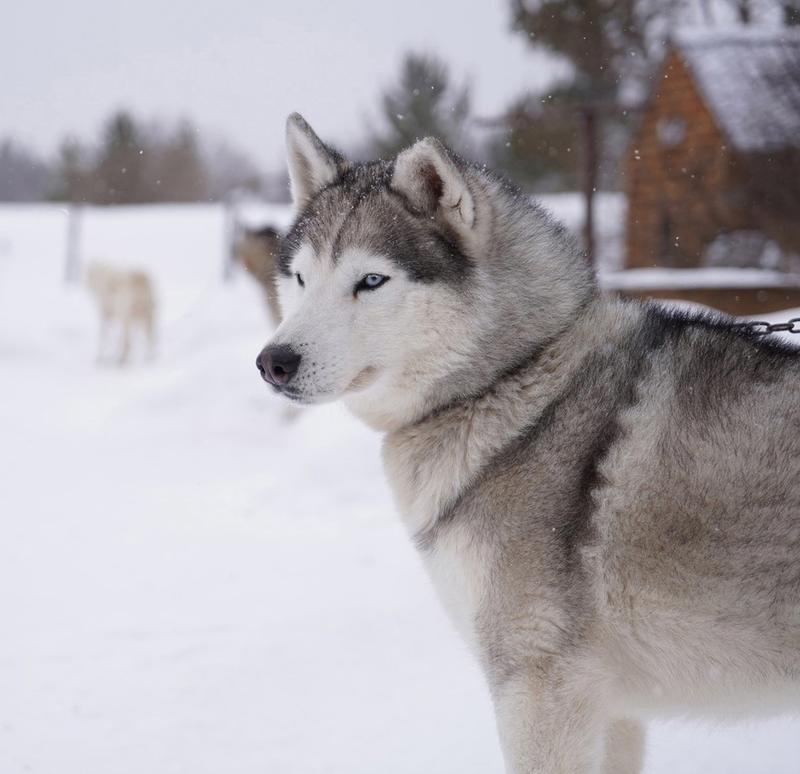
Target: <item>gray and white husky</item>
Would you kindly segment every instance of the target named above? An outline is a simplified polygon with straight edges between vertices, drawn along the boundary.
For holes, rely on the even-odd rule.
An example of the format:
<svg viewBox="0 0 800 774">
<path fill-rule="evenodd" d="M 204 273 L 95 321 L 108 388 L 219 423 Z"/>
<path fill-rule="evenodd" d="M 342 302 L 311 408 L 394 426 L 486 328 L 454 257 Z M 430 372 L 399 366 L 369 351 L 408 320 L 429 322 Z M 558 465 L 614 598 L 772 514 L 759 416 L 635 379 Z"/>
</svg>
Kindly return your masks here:
<svg viewBox="0 0 800 774">
<path fill-rule="evenodd" d="M 384 434 L 385 465 L 400 512 L 446 608 L 480 660 L 491 689 L 507 770 L 514 773 L 639 772 L 643 757 L 643 719 L 658 713 L 716 713 L 724 716 L 800 708 L 800 358 L 795 350 L 736 327 L 727 318 L 681 314 L 600 296 L 590 268 L 566 231 L 505 181 L 458 158 L 434 139 L 422 139 L 391 162 L 351 163 L 328 147 L 296 113 L 287 123 L 289 171 L 297 215 L 280 257 L 283 322 L 256 361 L 265 379 L 287 398 L 306 404 L 342 399 L 357 416 Z"/>
</svg>

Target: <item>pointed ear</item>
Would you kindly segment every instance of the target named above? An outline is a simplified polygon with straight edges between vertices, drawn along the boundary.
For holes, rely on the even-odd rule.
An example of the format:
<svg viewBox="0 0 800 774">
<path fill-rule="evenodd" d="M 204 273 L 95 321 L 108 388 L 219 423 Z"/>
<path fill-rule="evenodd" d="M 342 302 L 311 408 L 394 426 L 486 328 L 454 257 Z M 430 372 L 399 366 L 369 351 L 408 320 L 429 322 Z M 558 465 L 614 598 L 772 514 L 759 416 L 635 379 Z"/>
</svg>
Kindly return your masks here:
<svg viewBox="0 0 800 774">
<path fill-rule="evenodd" d="M 460 165 L 446 148 L 436 138 L 425 138 L 399 154 L 396 160 L 391 186 L 405 196 L 415 207 L 432 216 L 440 215 L 460 233 L 469 232 L 475 224 L 475 200 Z"/>
<path fill-rule="evenodd" d="M 286 131 L 287 157 L 291 191 L 296 211 L 300 211 L 317 192 L 336 179 L 343 165 L 343 158 L 335 151 L 325 145 L 302 117 L 297 113 L 293 113 L 287 118 Z"/>
</svg>

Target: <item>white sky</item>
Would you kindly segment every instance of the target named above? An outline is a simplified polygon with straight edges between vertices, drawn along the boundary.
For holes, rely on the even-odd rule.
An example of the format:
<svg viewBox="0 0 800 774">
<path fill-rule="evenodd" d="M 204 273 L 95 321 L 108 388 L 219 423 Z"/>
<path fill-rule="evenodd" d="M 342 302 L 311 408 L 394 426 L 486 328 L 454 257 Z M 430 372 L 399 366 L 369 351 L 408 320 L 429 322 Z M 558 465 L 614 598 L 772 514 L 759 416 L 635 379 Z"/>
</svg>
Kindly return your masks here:
<svg viewBox="0 0 800 774">
<path fill-rule="evenodd" d="M 480 115 L 494 115 L 521 92 L 548 82 L 553 64 L 529 50 L 520 35 L 511 35 L 508 0 L 226 0 L 68 0 L 27 0 L 6 6 L 0 26 L 0 137 L 10 134 L 39 151 L 52 152 L 65 133 L 95 137 L 101 122 L 113 108 L 126 106 L 145 118 L 189 116 L 207 133 L 223 135 L 252 155 L 261 166 L 273 169 L 283 162 L 283 124 L 287 113 L 298 109 L 324 138 L 348 146 L 362 138 L 367 117 L 374 116 L 380 88 L 394 79 L 402 53 L 410 48 L 436 52 L 450 63 L 454 76 L 471 80 L 475 107 Z"/>
</svg>

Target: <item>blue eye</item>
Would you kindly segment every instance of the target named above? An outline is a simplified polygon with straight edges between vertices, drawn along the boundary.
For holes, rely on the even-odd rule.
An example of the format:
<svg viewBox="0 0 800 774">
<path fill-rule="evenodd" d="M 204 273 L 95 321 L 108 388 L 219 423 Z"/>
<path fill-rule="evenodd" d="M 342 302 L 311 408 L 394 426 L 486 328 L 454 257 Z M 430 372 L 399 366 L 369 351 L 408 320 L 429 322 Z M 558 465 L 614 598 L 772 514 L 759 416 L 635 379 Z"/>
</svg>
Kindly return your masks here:
<svg viewBox="0 0 800 774">
<path fill-rule="evenodd" d="M 305 283 L 300 273 L 296 273 L 295 275 L 298 283 L 300 287 L 304 287 Z"/>
<path fill-rule="evenodd" d="M 356 294 L 360 291 L 365 290 L 375 290 L 387 282 L 390 278 L 387 276 L 375 273 L 371 273 L 364 276 L 356 285 L 354 289 L 354 294 Z"/>
</svg>

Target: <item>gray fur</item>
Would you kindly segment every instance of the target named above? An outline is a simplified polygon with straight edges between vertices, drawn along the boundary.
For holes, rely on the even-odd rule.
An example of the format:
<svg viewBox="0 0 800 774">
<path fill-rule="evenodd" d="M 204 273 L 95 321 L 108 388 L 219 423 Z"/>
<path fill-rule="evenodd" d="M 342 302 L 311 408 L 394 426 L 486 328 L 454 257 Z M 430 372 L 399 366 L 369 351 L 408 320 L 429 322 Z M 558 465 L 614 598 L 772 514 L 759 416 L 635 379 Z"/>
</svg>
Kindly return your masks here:
<svg viewBox="0 0 800 774">
<path fill-rule="evenodd" d="M 384 460 L 400 512 L 448 609 L 485 669 L 497 710 L 498 726 L 509 773 L 517 774 L 577 772 L 636 773 L 643 760 L 642 720 L 654 714 L 691 713 L 730 716 L 800 707 L 800 402 L 796 398 L 800 364 L 797 351 L 743 332 L 723 317 L 673 314 L 658 307 L 609 299 L 598 294 L 587 265 L 562 229 L 508 185 L 426 140 L 400 156 L 399 164 L 347 165 L 308 202 L 287 242 L 283 271 L 291 275 L 293 251 L 310 242 L 318 261 L 343 261 L 356 248 L 387 255 L 414 282 L 427 283 L 428 308 L 438 299 L 461 306 L 447 318 L 452 328 L 419 344 L 413 334 L 407 340 L 409 363 L 389 384 L 341 395 L 356 414 L 385 433 Z M 276 335 L 279 344 L 291 339 L 294 321 Z"/>
<path fill-rule="evenodd" d="M 441 232 L 430 219 L 414 209 L 407 199 L 390 187 L 392 166 L 384 161 L 345 166 L 333 183 L 318 191 L 288 233 L 282 254 L 281 267 L 284 274 L 290 274 L 293 254 L 304 240 L 309 240 L 318 255 L 326 253 L 335 262 L 346 247 L 355 245 L 388 256 L 416 281 L 444 281 L 457 284 L 468 275 L 471 264 L 469 258 L 461 253 L 452 236 Z"/>
</svg>

